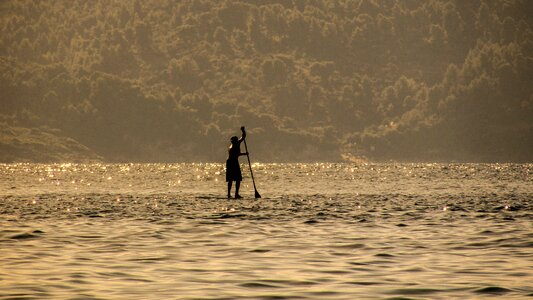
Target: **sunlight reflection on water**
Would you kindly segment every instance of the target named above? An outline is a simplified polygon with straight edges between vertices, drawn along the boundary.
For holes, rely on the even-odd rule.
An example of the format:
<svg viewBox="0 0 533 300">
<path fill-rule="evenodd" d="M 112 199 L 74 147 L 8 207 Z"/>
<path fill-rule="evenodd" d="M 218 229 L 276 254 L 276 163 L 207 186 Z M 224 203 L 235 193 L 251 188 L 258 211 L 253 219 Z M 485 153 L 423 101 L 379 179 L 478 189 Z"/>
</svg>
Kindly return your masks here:
<svg viewBox="0 0 533 300">
<path fill-rule="evenodd" d="M 532 280 L 533 215 L 531 165 L 497 164 L 344 164 L 322 163 L 302 164 L 253 164 L 255 178 L 263 199 L 253 200 L 253 188 L 244 166 L 243 201 L 225 199 L 225 173 L 223 164 L 191 164 L 74 164 L 46 165 L 22 164 L 0 165 L 0 265 L 0 298 L 23 296 L 34 298 L 124 298 L 147 299 L 176 298 L 249 298 L 368 299 L 396 297 L 437 299 L 502 297 L 519 299 L 533 294 Z"/>
</svg>

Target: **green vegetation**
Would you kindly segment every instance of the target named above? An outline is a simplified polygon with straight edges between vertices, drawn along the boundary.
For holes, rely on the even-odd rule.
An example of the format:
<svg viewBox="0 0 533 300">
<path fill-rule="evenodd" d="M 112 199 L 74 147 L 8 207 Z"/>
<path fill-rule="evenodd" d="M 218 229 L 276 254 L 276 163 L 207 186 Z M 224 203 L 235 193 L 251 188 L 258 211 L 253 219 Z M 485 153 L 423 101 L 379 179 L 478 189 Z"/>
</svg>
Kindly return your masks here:
<svg viewBox="0 0 533 300">
<path fill-rule="evenodd" d="M 525 0 L 373 1 L 284 0 L 276 1 L 172 1 L 168 0 L 133 1 L 39 1 L 14 0 L 0 2 L 0 123 L 4 129 L 0 139 L 0 161 L 40 160 L 60 161 L 83 158 L 114 161 L 224 161 L 229 137 L 238 134 L 241 124 L 249 129 L 250 149 L 256 161 L 299 161 L 355 159 L 419 161 L 533 161 L 533 135 L 533 37 L 532 20 L 533 2 Z M 37 148 L 33 142 L 13 144 L 17 136 L 23 132 L 24 140 L 34 139 L 48 145 Z M 63 148 L 63 155 L 53 153 Z"/>
</svg>

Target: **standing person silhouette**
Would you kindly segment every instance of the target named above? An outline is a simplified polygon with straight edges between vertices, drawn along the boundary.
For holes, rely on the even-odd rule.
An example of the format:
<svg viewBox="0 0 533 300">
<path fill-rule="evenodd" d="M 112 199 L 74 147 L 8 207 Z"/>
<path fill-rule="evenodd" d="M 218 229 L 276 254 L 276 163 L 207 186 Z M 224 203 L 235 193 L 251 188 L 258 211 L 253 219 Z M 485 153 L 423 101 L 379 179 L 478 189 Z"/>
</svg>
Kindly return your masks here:
<svg viewBox="0 0 533 300">
<path fill-rule="evenodd" d="M 228 149 L 228 158 L 226 162 L 226 180 L 228 184 L 227 197 L 231 199 L 231 194 L 232 182 L 235 181 L 236 182 L 235 189 L 235 199 L 243 198 L 239 194 L 240 183 L 242 180 L 242 175 L 239 164 L 238 157 L 244 155 L 248 155 L 248 152 L 242 153 L 240 151 L 240 144 L 246 137 L 245 126 L 241 127 L 242 135 L 240 139 L 236 136 L 230 137 L 231 144 Z"/>
</svg>

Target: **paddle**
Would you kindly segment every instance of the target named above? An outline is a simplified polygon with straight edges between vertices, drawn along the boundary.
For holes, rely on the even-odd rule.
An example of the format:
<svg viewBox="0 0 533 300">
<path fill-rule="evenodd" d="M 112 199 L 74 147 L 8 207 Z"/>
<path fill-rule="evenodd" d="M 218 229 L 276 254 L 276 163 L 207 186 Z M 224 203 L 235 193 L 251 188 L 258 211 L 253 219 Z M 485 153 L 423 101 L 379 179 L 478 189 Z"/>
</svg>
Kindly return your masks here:
<svg viewBox="0 0 533 300">
<path fill-rule="evenodd" d="M 261 196 L 258 192 L 256 188 L 255 182 L 252 169 L 250 160 L 249 156 L 246 142 L 246 138 L 244 138 L 245 152 L 247 153 L 247 157 L 249 165 L 249 167 L 254 188 L 255 192 L 255 198 L 261 198 Z M 241 128 L 241 130 L 244 132 L 245 129 L 243 125 Z"/>
</svg>

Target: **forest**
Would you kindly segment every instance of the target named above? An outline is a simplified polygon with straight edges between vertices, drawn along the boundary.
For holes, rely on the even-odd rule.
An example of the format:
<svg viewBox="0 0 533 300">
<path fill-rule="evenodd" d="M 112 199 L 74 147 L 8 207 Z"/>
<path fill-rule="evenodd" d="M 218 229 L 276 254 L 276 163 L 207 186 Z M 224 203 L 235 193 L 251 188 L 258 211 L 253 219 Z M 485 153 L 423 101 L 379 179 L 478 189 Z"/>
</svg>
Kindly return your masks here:
<svg viewBox="0 0 533 300">
<path fill-rule="evenodd" d="M 271 162 L 337 161 L 462 162 L 533 162 L 533 1 L 523 0 L 338 0 L 267 0 L 263 1 L 169 0 L 61 0 L 51 1 L 8 0 L 0 2 L 0 162 L 73 162 L 96 161 L 119 162 L 224 162 L 230 136 L 240 134 L 239 126 L 246 125 L 248 146 L 254 161 Z"/>
</svg>

